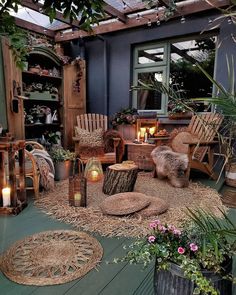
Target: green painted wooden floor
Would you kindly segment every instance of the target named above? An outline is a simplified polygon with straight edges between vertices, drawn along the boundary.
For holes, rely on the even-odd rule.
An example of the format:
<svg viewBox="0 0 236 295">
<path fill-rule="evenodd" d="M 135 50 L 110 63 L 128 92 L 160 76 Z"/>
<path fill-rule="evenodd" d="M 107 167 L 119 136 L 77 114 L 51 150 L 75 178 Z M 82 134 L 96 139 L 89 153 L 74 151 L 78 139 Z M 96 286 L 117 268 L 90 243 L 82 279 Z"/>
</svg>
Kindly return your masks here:
<svg viewBox="0 0 236 295">
<path fill-rule="evenodd" d="M 92 270 L 82 278 L 65 284 L 53 286 L 40 287 L 34 286 L 26 286 L 17 284 L 9 280 L 0 272 L 0 295 L 25 295 L 29 294 L 50 295 L 54 294 L 59 295 L 63 294 L 72 295 L 76 294 L 83 295 L 129 295 L 133 294 L 138 295 L 153 295 L 152 281 L 153 265 L 144 271 L 140 266 L 124 264 L 107 264 L 106 261 L 112 261 L 114 257 L 120 257 L 124 254 L 123 245 L 128 244 L 131 240 L 124 238 L 107 238 L 95 236 L 100 242 L 104 250 L 103 260 L 96 270 Z M 0 254 L 4 251 L 14 242 L 24 237 L 41 231 L 61 229 L 74 229 L 69 225 L 65 224 L 50 218 L 35 207 L 32 201 L 28 205 L 17 217 L 9 216 L 0 216 Z M 206 182 L 212 186 L 216 185 L 212 182 Z M 219 190 L 223 183 L 217 184 Z"/>
<path fill-rule="evenodd" d="M 150 284 L 152 279 L 151 271 L 153 266 L 151 265 L 147 270 L 143 271 L 141 267 L 133 265 L 121 264 L 107 264 L 107 261 L 111 261 L 116 257 L 120 257 L 125 253 L 123 249 L 124 244 L 129 244 L 130 240 L 123 238 L 107 238 L 95 236 L 100 242 L 104 250 L 103 260 L 96 270 L 90 271 L 87 275 L 80 279 L 61 285 L 41 287 L 20 285 L 10 281 L 0 272 L 0 295 L 11 295 L 44 294 L 56 295 L 65 294 L 69 295 L 71 294 L 92 295 L 103 294 L 101 295 L 110 294 L 114 295 L 123 294 L 145 294 L 139 292 L 138 288 L 145 288 L 142 283 L 144 280 Z M 11 217 L 0 216 L 0 253 L 7 249 L 12 243 L 27 236 L 41 231 L 63 229 L 74 229 L 69 225 L 65 224 L 50 218 L 39 210 L 30 202 L 28 206 L 17 217 L 9 216 Z M 152 295 L 152 285 L 149 293 L 144 293 Z"/>
</svg>

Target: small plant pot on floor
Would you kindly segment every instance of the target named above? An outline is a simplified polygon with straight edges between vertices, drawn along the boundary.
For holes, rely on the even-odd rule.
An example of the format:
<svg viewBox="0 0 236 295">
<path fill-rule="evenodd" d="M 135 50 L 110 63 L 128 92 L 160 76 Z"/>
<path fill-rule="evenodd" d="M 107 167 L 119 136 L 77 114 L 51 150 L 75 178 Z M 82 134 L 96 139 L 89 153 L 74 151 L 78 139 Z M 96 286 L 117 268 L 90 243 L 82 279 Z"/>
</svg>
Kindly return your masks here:
<svg viewBox="0 0 236 295">
<path fill-rule="evenodd" d="M 70 175 L 72 167 L 72 162 L 69 160 L 66 161 L 54 163 L 55 171 L 55 179 L 56 181 L 68 179 Z"/>
</svg>

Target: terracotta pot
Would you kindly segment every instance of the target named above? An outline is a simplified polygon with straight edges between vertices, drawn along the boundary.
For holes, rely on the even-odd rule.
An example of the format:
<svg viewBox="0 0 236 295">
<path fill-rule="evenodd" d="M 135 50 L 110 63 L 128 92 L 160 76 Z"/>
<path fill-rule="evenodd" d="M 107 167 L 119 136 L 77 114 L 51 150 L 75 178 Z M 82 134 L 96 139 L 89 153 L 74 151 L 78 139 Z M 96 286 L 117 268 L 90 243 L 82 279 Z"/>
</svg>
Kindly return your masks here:
<svg viewBox="0 0 236 295">
<path fill-rule="evenodd" d="M 183 119 L 181 120 L 187 119 L 191 119 L 191 118 L 193 114 L 190 112 L 186 112 L 184 113 L 179 113 L 169 114 L 168 117 L 170 120 L 179 120 Z"/>
<path fill-rule="evenodd" d="M 132 141 L 137 137 L 136 134 L 136 127 L 135 123 L 134 125 L 127 125 L 123 124 L 125 125 L 120 125 L 117 127 L 118 133 L 119 131 L 122 136 L 124 140 L 132 140 Z"/>
</svg>

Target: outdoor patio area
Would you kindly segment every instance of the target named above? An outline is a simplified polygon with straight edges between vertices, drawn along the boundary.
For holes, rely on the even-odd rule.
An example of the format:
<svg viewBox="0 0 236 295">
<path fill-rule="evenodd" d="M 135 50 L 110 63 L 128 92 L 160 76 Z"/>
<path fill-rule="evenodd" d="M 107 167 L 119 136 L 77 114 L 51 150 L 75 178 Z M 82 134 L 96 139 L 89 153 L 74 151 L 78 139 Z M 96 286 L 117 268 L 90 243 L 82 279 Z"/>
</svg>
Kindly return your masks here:
<svg viewBox="0 0 236 295">
<path fill-rule="evenodd" d="M 1 0 L 0 6 L 0 294 L 17 294 L 152 295 L 236 295 L 235 281 L 236 273 L 236 104 L 235 87 L 236 31 L 235 0 L 85 0 L 81 1 L 29 0 Z"/>
</svg>

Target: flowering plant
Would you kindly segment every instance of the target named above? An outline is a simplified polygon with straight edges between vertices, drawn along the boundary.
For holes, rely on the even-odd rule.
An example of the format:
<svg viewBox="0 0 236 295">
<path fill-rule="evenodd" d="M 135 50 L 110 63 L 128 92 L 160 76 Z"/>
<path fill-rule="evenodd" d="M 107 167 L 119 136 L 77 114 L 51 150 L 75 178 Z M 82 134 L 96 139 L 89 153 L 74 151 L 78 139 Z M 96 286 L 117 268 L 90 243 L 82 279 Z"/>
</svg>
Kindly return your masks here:
<svg viewBox="0 0 236 295">
<path fill-rule="evenodd" d="M 232 258 L 236 251 L 236 244 L 235 240 L 236 234 L 236 227 L 223 211 L 222 214 L 223 218 L 220 220 L 210 213 L 203 211 L 188 211 L 192 221 L 181 230 L 172 225 L 163 224 L 158 220 L 153 221 L 149 225 L 151 232 L 145 239 L 136 241 L 129 246 L 130 248 L 125 257 L 120 259 L 115 259 L 115 262 L 122 261 L 128 261 L 131 263 L 143 263 L 145 267 L 151 262 L 153 258 L 156 258 L 156 264 L 157 270 L 166 270 L 170 269 L 172 263 L 177 264 L 182 270 L 185 277 L 193 282 L 196 287 L 193 294 L 206 294 L 217 295 L 219 294 L 210 281 L 203 275 L 202 270 L 209 270 L 219 274 L 224 274 L 224 267 Z M 228 279 L 233 277 L 227 276 Z"/>
<path fill-rule="evenodd" d="M 114 127 L 118 125 L 126 124 L 130 125 L 135 124 L 138 116 L 137 109 L 133 108 L 123 108 L 125 109 L 121 109 L 121 111 L 116 113 L 113 117 L 111 121 L 111 122 Z"/>
</svg>

